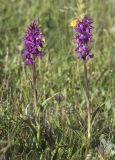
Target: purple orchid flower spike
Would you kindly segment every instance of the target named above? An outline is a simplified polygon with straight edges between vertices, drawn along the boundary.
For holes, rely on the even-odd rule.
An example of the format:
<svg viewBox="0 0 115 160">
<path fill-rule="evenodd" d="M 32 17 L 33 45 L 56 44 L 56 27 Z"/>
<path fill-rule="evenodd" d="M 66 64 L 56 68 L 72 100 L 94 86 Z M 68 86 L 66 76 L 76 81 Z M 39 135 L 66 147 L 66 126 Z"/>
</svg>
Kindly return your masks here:
<svg viewBox="0 0 115 160">
<path fill-rule="evenodd" d="M 42 58 L 44 55 L 43 50 L 42 52 L 44 40 L 43 39 L 43 35 L 41 31 L 41 29 L 35 20 L 28 28 L 26 33 L 24 41 L 25 45 L 25 51 L 22 51 L 21 54 L 22 56 L 25 60 L 25 65 L 34 64 L 35 62 L 36 57 L 38 57 Z"/>
<path fill-rule="evenodd" d="M 91 18 L 90 18 L 86 16 L 80 21 L 79 19 L 77 24 L 76 22 L 76 26 L 74 26 L 75 34 L 75 42 L 77 45 L 76 49 L 74 50 L 77 52 L 79 60 L 80 59 L 82 59 L 86 61 L 87 60 L 90 58 L 92 58 L 95 56 L 92 54 L 90 54 L 91 48 L 89 47 L 89 43 L 92 42 L 92 30 L 93 28 L 92 23 L 93 23 Z"/>
</svg>

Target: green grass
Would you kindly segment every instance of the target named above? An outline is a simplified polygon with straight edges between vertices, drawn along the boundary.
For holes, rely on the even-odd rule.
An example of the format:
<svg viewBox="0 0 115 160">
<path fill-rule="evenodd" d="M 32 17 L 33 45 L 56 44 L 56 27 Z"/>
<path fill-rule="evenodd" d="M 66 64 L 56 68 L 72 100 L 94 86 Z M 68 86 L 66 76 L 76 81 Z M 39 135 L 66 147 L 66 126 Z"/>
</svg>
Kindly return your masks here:
<svg viewBox="0 0 115 160">
<path fill-rule="evenodd" d="M 22 0 L 18 1 L 14 0 L 0 0 L 0 158 L 5 155 L 6 160 L 88 160 L 88 153 L 90 160 L 114 160 L 115 156 L 115 108 L 114 110 L 115 102 L 115 19 L 114 0 L 85 0 L 85 8 L 87 12 L 94 20 L 94 42 L 92 51 L 95 56 L 93 60 L 89 60 L 88 65 L 88 75 L 90 91 L 90 95 L 93 107 L 92 120 L 92 132 L 90 148 L 87 143 L 87 123 L 86 100 L 83 84 L 83 80 L 84 76 L 83 71 L 83 65 L 82 61 L 78 61 L 76 55 L 74 54 L 73 31 L 69 26 L 70 20 L 75 18 L 79 14 L 80 10 L 77 0 Z M 37 78 L 38 106 L 40 109 L 40 116 L 36 117 L 32 111 L 33 103 L 33 97 L 31 91 L 30 78 L 31 80 L 31 67 L 23 67 L 22 64 L 23 61 L 18 52 L 23 48 L 23 39 L 27 27 L 34 19 L 38 20 L 41 25 L 46 41 L 45 56 L 42 60 L 38 60 L 37 67 Z M 27 107 L 30 111 L 26 114 Z"/>
</svg>

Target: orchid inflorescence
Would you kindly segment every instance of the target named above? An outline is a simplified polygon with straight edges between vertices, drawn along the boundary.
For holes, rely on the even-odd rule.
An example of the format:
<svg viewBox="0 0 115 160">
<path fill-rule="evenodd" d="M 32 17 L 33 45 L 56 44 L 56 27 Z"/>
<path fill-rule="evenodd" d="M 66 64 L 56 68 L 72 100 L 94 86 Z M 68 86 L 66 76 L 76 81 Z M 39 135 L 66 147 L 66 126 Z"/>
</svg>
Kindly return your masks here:
<svg viewBox="0 0 115 160">
<path fill-rule="evenodd" d="M 21 54 L 24 59 L 25 57 L 25 65 L 34 64 L 35 64 L 36 57 L 43 57 L 44 55 L 43 50 L 42 52 L 44 40 L 43 37 L 43 35 L 41 31 L 41 29 L 35 20 L 28 28 L 26 33 L 24 41 L 25 45 L 25 50 L 21 51 Z"/>
<path fill-rule="evenodd" d="M 93 28 L 92 23 L 93 23 L 91 18 L 90 18 L 86 16 L 81 20 L 76 20 L 75 26 L 73 27 L 75 31 L 75 37 L 74 35 L 75 40 L 75 44 L 78 46 L 75 48 L 75 50 L 77 53 L 79 59 L 88 60 L 89 58 L 93 58 L 94 55 L 90 53 L 91 49 L 91 47 L 89 45 L 90 42 L 92 42 L 92 30 Z"/>
</svg>

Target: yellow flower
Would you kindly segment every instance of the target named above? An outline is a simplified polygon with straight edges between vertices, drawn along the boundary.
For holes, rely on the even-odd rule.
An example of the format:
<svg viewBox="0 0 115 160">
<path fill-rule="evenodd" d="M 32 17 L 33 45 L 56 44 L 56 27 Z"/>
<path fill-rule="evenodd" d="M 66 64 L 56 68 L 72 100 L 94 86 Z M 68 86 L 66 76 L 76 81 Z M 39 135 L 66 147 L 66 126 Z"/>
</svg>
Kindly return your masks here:
<svg viewBox="0 0 115 160">
<path fill-rule="evenodd" d="M 77 24 L 77 20 L 71 20 L 69 24 L 70 27 L 75 27 Z"/>
<path fill-rule="evenodd" d="M 45 38 L 43 37 L 42 41 L 43 39 L 43 42 L 45 42 Z"/>
</svg>

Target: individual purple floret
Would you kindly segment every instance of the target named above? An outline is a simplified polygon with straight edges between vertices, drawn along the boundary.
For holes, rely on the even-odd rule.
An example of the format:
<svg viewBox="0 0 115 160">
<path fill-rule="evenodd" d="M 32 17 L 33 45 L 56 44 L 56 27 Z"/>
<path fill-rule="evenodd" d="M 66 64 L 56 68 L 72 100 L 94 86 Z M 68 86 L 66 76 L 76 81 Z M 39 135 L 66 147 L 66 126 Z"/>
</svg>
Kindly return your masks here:
<svg viewBox="0 0 115 160">
<path fill-rule="evenodd" d="M 93 58 L 94 55 L 92 54 L 90 54 L 91 48 L 89 47 L 89 43 L 92 42 L 92 30 L 93 28 L 92 23 L 93 23 L 91 18 L 90 18 L 86 16 L 81 20 L 83 21 L 78 20 L 77 25 L 74 27 L 75 31 L 75 42 L 77 45 L 76 49 L 74 50 L 77 52 L 78 56 L 78 58 L 85 60 L 90 59 L 88 58 Z"/>
<path fill-rule="evenodd" d="M 25 43 L 25 50 L 21 52 L 22 57 L 25 58 L 25 65 L 34 64 L 35 62 L 36 57 L 43 57 L 44 54 L 42 50 L 43 46 L 43 36 L 41 30 L 41 29 L 35 20 L 28 28 L 26 33 L 24 41 Z"/>
</svg>

